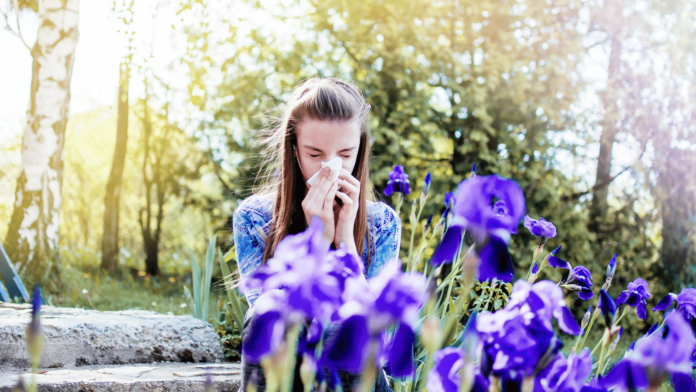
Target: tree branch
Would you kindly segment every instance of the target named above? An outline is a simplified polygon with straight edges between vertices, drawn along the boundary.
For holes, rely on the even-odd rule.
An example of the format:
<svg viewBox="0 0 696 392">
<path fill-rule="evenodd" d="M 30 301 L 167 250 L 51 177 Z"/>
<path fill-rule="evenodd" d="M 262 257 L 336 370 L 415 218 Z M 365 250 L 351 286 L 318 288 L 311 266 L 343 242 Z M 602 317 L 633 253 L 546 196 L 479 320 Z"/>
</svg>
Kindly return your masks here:
<svg viewBox="0 0 696 392">
<path fill-rule="evenodd" d="M 613 181 L 625 172 L 634 167 L 642 158 L 645 152 L 647 147 L 647 143 L 651 138 L 654 132 L 649 135 L 649 136 L 642 144 L 642 149 L 640 154 L 633 163 L 625 167 L 618 173 L 606 181 L 595 185 L 587 191 L 581 192 L 577 192 L 562 198 L 564 200 L 576 200 L 585 195 L 592 193 L 596 190 L 609 186 Z"/>
<path fill-rule="evenodd" d="M 1 12 L 5 20 L 6 24 L 5 28 L 20 39 L 23 44 L 28 50 L 31 56 L 33 57 L 33 53 L 31 47 L 27 44 L 22 35 L 19 20 L 19 9 L 18 5 L 17 0 L 12 0 L 11 2 L 15 16 L 17 27 L 17 33 L 10 27 L 9 18 L 5 12 Z"/>
</svg>

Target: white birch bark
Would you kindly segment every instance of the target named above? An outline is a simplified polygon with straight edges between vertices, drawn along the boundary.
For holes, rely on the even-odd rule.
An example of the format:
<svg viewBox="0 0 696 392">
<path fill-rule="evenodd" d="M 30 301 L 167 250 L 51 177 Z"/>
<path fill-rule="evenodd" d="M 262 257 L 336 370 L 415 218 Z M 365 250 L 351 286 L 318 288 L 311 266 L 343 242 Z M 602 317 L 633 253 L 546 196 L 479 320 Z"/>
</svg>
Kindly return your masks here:
<svg viewBox="0 0 696 392">
<path fill-rule="evenodd" d="M 5 244 L 10 258 L 22 272 L 30 264 L 38 263 L 40 267 L 56 254 L 58 247 L 63 166 L 63 150 L 70 98 L 70 84 L 78 35 L 79 0 L 39 0 L 39 24 L 37 40 L 32 50 L 33 62 L 31 94 L 23 138 L 22 169 L 17 183 L 15 204 Z"/>
</svg>

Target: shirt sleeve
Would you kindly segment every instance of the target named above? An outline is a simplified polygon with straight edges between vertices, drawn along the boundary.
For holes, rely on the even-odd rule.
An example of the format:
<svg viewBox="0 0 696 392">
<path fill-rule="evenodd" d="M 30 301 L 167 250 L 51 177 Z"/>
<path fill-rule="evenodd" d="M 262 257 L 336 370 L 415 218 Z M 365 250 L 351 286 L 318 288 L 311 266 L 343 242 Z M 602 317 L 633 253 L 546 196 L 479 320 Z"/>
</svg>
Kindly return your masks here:
<svg viewBox="0 0 696 392">
<path fill-rule="evenodd" d="M 391 260 L 398 259 L 399 255 L 401 238 L 401 220 L 394 210 L 384 203 L 376 203 L 375 207 L 380 208 L 379 213 L 375 214 L 376 221 L 374 225 L 374 230 L 376 231 L 375 240 L 375 260 L 369 272 L 369 277 L 374 276 L 380 272 L 383 266 Z"/>
<path fill-rule="evenodd" d="M 265 246 L 265 239 L 261 236 L 253 215 L 253 211 L 240 206 L 233 214 L 233 234 L 238 267 L 242 281 L 253 273 L 262 263 Z M 245 296 L 250 307 L 261 294 L 260 289 L 246 291 Z"/>
</svg>

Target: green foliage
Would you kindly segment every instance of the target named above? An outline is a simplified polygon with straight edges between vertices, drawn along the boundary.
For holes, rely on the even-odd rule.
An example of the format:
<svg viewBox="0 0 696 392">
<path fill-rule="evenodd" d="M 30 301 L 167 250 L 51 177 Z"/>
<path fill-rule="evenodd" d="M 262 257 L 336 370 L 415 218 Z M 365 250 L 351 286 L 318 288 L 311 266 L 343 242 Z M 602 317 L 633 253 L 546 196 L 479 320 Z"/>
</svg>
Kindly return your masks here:
<svg viewBox="0 0 696 392">
<path fill-rule="evenodd" d="M 217 239 L 217 235 L 214 235 L 209 242 L 202 274 L 199 264 L 192 250 L 191 253 L 193 295 L 185 285 L 184 291 L 190 305 L 193 316 L 204 321 L 208 321 L 208 313 L 210 293 L 210 289 L 212 274 L 214 264 L 215 246 Z"/>
</svg>

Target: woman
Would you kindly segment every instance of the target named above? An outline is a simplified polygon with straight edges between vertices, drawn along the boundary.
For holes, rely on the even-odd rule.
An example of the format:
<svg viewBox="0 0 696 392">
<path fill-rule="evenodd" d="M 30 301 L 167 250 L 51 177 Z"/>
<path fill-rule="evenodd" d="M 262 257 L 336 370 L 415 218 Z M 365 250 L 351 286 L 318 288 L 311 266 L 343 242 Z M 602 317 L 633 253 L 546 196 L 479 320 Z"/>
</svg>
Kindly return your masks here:
<svg viewBox="0 0 696 392">
<path fill-rule="evenodd" d="M 299 84 L 293 91 L 285 106 L 283 115 L 269 137 L 269 154 L 264 169 L 266 184 L 260 191 L 243 201 L 233 214 L 235 248 L 241 279 L 245 279 L 272 256 L 277 245 L 286 235 L 299 233 L 306 229 L 312 216 L 318 215 L 324 223 L 324 237 L 335 249 L 342 243 L 361 255 L 365 263 L 365 276 L 371 277 L 377 274 L 386 262 L 398 257 L 401 234 L 401 222 L 395 211 L 385 204 L 373 201 L 369 181 L 369 132 L 367 119 L 370 108 L 359 89 L 354 85 L 335 78 L 311 78 Z M 260 365 L 248 363 L 242 355 L 243 374 L 242 385 L 246 388 L 248 379 L 255 374 L 258 391 L 266 389 Z M 253 290 L 245 294 L 251 307 L 245 322 L 244 335 L 254 325 L 253 304 L 261 293 Z M 360 376 L 339 372 L 344 390 L 352 390 Z M 322 162 L 328 162 L 340 156 L 342 163 L 337 179 L 328 167 L 322 169 Z M 376 390 L 388 390 L 383 377 L 377 377 Z M 319 178 L 310 186 L 306 181 L 320 170 Z M 335 333 L 336 327 L 327 329 L 327 334 Z"/>
</svg>

